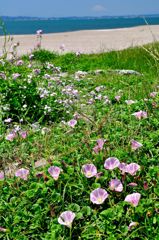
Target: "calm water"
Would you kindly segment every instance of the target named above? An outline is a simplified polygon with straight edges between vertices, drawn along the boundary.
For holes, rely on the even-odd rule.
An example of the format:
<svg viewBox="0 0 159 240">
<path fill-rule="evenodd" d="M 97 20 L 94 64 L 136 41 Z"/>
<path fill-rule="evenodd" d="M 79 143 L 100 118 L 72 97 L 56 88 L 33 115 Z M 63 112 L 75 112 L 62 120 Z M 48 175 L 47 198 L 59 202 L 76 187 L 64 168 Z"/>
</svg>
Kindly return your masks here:
<svg viewBox="0 0 159 240">
<path fill-rule="evenodd" d="M 47 20 L 12 20 L 14 21 L 9 20 L 5 21 L 5 24 L 8 34 L 33 34 L 37 31 L 35 30 L 41 29 L 46 33 L 54 33 L 71 31 L 82 30 L 105 29 L 109 29 L 120 28 L 137 26 L 141 25 L 145 25 L 145 21 L 142 17 L 126 18 L 120 17 L 118 18 L 112 18 L 106 19 L 108 18 L 90 19 L 69 19 Z M 154 25 L 159 24 L 159 17 L 147 17 L 146 19 L 150 25 Z M 1 28 L 0 31 L 0 35 L 2 35 L 3 34 Z"/>
</svg>

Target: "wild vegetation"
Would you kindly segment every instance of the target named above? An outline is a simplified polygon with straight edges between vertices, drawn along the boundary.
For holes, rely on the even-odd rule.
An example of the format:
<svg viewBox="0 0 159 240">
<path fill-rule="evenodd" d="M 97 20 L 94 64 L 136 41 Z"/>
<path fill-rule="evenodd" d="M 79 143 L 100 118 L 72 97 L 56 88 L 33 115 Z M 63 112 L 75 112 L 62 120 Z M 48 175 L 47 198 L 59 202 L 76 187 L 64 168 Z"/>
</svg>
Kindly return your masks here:
<svg viewBox="0 0 159 240">
<path fill-rule="evenodd" d="M 159 172 L 158 160 L 159 156 L 159 97 L 158 66 L 158 43 L 146 46 L 113 52 L 87 55 L 69 53 L 60 55 L 43 50 L 37 50 L 32 55 L 8 60 L 1 58 L 0 63 L 0 168 L 0 239 L 8 240 L 47 239 L 68 240 L 72 239 L 95 240 L 132 240 L 138 240 L 159 239 L 159 188 L 158 184 Z M 134 72 L 113 71 L 121 69 L 136 71 Z"/>
</svg>

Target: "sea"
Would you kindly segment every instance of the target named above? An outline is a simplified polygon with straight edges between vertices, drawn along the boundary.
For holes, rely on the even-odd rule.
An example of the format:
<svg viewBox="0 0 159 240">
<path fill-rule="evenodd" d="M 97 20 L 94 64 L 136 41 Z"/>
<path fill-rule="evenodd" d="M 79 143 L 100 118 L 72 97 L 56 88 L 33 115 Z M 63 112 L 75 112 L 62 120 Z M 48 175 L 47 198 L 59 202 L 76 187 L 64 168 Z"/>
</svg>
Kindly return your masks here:
<svg viewBox="0 0 159 240">
<path fill-rule="evenodd" d="M 17 34 L 35 34 L 37 30 L 41 29 L 45 33 L 55 33 L 85 30 L 106 29 L 125 28 L 144 25 L 148 24 L 151 25 L 158 25 L 159 23 L 159 15 L 151 15 L 149 16 L 133 16 L 111 17 L 97 17 L 99 18 L 91 17 L 80 17 L 60 18 L 42 19 L 38 18 L 20 17 L 2 17 L 4 26 L 3 28 L 0 24 L 0 35 L 3 35 L 6 30 L 6 33 L 10 35 Z"/>
</svg>

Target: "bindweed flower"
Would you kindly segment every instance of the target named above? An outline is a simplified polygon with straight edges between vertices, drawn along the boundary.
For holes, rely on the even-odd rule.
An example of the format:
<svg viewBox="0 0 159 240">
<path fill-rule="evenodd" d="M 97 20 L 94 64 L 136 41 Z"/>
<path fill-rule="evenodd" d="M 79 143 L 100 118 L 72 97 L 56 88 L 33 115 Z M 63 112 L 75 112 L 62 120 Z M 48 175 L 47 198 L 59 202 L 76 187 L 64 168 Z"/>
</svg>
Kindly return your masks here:
<svg viewBox="0 0 159 240">
<path fill-rule="evenodd" d="M 12 76 L 13 79 L 15 80 L 21 76 L 21 74 L 17 73 L 13 73 Z"/>
<path fill-rule="evenodd" d="M 93 150 L 97 155 L 100 150 L 97 144 L 93 149 Z"/>
<path fill-rule="evenodd" d="M 107 159 L 106 160 L 104 164 L 105 169 L 112 170 L 117 167 L 119 167 L 120 163 L 120 162 L 117 158 L 113 157 L 111 157 Z"/>
<path fill-rule="evenodd" d="M 19 125 L 14 125 L 14 131 L 15 133 L 20 131 L 21 129 Z"/>
<path fill-rule="evenodd" d="M 159 92 L 152 92 L 148 95 L 152 98 L 155 98 L 158 93 Z"/>
<path fill-rule="evenodd" d="M 0 171 L 0 180 L 4 180 L 4 176 L 5 178 L 4 173 L 3 171 Z"/>
<path fill-rule="evenodd" d="M 34 74 L 39 75 L 41 72 L 41 70 L 39 69 L 35 69 L 33 70 Z"/>
<path fill-rule="evenodd" d="M 127 195 L 124 201 L 128 202 L 129 203 L 133 206 L 136 207 L 138 204 L 141 197 L 141 194 L 139 193 L 132 193 L 134 194 Z"/>
<path fill-rule="evenodd" d="M 42 159 L 35 162 L 35 168 L 43 167 L 43 166 L 47 165 L 48 162 L 44 159 Z"/>
<path fill-rule="evenodd" d="M 27 136 L 27 132 L 25 131 L 20 131 L 19 134 L 24 140 Z"/>
<path fill-rule="evenodd" d="M 5 80 L 6 80 L 6 76 L 5 73 L 1 72 L 0 73 L 0 78 L 4 79 Z"/>
<path fill-rule="evenodd" d="M 11 123 L 12 119 L 10 118 L 6 119 L 3 121 L 6 123 Z"/>
<path fill-rule="evenodd" d="M 129 232 L 132 228 L 133 227 L 137 226 L 139 223 L 137 222 L 131 222 L 128 227 Z"/>
<path fill-rule="evenodd" d="M 77 123 L 77 120 L 73 119 L 71 120 L 68 122 L 67 121 L 68 126 L 72 127 L 73 129 Z"/>
<path fill-rule="evenodd" d="M 136 117 L 136 119 L 141 120 L 143 118 L 147 118 L 147 112 L 143 111 L 139 111 L 132 114 L 132 115 Z"/>
<path fill-rule="evenodd" d="M 90 177 L 96 176 L 97 172 L 97 169 L 95 165 L 93 164 L 86 164 L 82 166 L 82 171 L 87 178 L 92 178 Z"/>
<path fill-rule="evenodd" d="M 118 192 L 122 192 L 123 190 L 123 186 L 120 180 L 116 179 L 112 179 L 109 184 L 109 186 L 110 190 Z"/>
<path fill-rule="evenodd" d="M 16 137 L 16 133 L 14 132 L 12 132 L 8 134 L 5 139 L 9 141 L 14 141 L 12 140 Z"/>
<path fill-rule="evenodd" d="M 75 72 L 75 79 L 77 79 L 77 80 L 85 77 L 88 73 L 83 71 L 79 71 Z"/>
<path fill-rule="evenodd" d="M 129 105 L 136 103 L 136 101 L 132 100 L 125 100 L 125 102 L 128 106 Z"/>
<path fill-rule="evenodd" d="M 55 179 L 53 180 L 57 180 L 59 177 L 61 170 L 62 169 L 56 166 L 51 166 L 48 170 L 49 174 Z"/>
<path fill-rule="evenodd" d="M 121 171 L 122 174 L 124 175 L 126 171 L 127 164 L 123 162 L 121 163 L 120 163 L 118 167 Z"/>
<path fill-rule="evenodd" d="M 136 150 L 142 147 L 143 145 L 140 143 L 134 140 L 131 140 L 131 149 L 135 151 Z"/>
<path fill-rule="evenodd" d="M 97 142 L 99 149 L 102 150 L 105 142 L 107 140 L 102 139 L 98 139 Z"/>
<path fill-rule="evenodd" d="M 137 174 L 136 173 L 139 169 L 140 171 L 140 166 L 138 164 L 134 163 L 131 163 L 127 165 L 126 168 L 126 172 L 133 176 Z"/>
<path fill-rule="evenodd" d="M 18 60 L 16 64 L 18 66 L 22 66 L 24 64 L 23 60 Z"/>
<path fill-rule="evenodd" d="M 93 150 L 96 154 L 103 149 L 104 144 L 106 140 L 102 139 L 98 139 L 97 141 L 97 145 L 93 148 Z"/>
<path fill-rule="evenodd" d="M 121 98 L 121 96 L 119 95 L 117 96 L 115 96 L 115 100 L 119 102 Z"/>
<path fill-rule="evenodd" d="M 73 221 L 75 217 L 75 213 L 71 211 L 66 211 L 62 213 L 61 214 L 58 219 L 58 223 L 62 225 L 64 225 L 70 228 L 71 228 Z"/>
<path fill-rule="evenodd" d="M 101 188 L 96 188 L 98 189 L 93 190 L 90 195 L 90 201 L 94 204 L 100 205 L 101 204 L 105 201 L 108 196 L 108 195 L 107 191 Z"/>
<path fill-rule="evenodd" d="M 21 178 L 21 179 L 26 180 L 28 179 L 29 171 L 30 170 L 22 168 L 20 169 L 15 172 L 15 176 Z"/>
</svg>

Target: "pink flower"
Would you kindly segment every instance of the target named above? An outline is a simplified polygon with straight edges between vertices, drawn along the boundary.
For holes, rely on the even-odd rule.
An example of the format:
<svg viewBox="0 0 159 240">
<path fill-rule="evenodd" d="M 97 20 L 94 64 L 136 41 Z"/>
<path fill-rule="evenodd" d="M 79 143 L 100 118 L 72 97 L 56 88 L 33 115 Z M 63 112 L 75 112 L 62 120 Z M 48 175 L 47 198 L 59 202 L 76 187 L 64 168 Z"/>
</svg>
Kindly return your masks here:
<svg viewBox="0 0 159 240">
<path fill-rule="evenodd" d="M 9 141 L 14 141 L 12 140 L 16 137 L 16 133 L 14 132 L 12 132 L 8 134 L 5 139 Z"/>
<path fill-rule="evenodd" d="M 126 168 L 126 172 L 133 176 L 137 174 L 136 173 L 139 169 L 140 171 L 140 166 L 138 164 L 134 163 L 131 163 L 127 165 Z"/>
<path fill-rule="evenodd" d="M 27 132 L 25 131 L 20 131 L 19 133 L 22 138 L 25 139 L 27 136 Z"/>
<path fill-rule="evenodd" d="M 121 170 L 122 174 L 125 174 L 127 165 L 127 164 L 123 162 L 119 164 L 118 168 Z"/>
<path fill-rule="evenodd" d="M 0 78 L 4 79 L 5 80 L 6 80 L 6 76 L 5 73 L 1 72 L 0 73 Z"/>
<path fill-rule="evenodd" d="M 34 71 L 33 72 L 37 75 L 41 73 L 41 70 L 39 69 L 34 69 Z"/>
<path fill-rule="evenodd" d="M 106 199 L 108 197 L 108 193 L 106 192 L 107 191 L 101 188 L 96 188 L 98 189 L 93 190 L 90 195 L 90 201 L 95 204 L 99 205 L 103 203 Z"/>
<path fill-rule="evenodd" d="M 141 194 L 139 193 L 132 193 L 134 194 L 127 195 L 124 201 L 128 202 L 128 203 L 132 204 L 132 206 L 136 207 L 138 204 L 141 197 Z"/>
<path fill-rule="evenodd" d="M 49 174 L 55 179 L 53 180 L 57 180 L 59 177 L 61 170 L 61 168 L 55 166 L 51 166 L 48 170 Z"/>
<path fill-rule="evenodd" d="M 77 123 L 77 120 L 73 119 L 71 120 L 68 122 L 67 121 L 68 126 L 72 127 L 73 129 Z"/>
<path fill-rule="evenodd" d="M 130 100 L 125 100 L 126 104 L 129 105 L 136 103 L 136 101 Z"/>
<path fill-rule="evenodd" d="M 93 150 L 97 155 L 100 150 L 97 144 L 93 149 Z"/>
<path fill-rule="evenodd" d="M 103 139 L 99 139 L 97 140 L 97 144 L 93 149 L 93 150 L 96 154 L 103 149 L 104 143 L 107 141 Z"/>
<path fill-rule="evenodd" d="M 137 222 L 131 222 L 128 227 L 129 232 L 132 228 L 133 227 L 137 226 L 139 223 Z"/>
<path fill-rule="evenodd" d="M 97 172 L 97 169 L 95 165 L 93 164 L 86 164 L 82 166 L 82 171 L 87 178 L 92 178 L 90 177 L 96 176 Z"/>
<path fill-rule="evenodd" d="M 140 119 L 144 118 L 147 118 L 147 112 L 143 111 L 139 111 L 132 114 L 133 115 L 137 118 L 136 119 L 142 120 Z"/>
<path fill-rule="evenodd" d="M 112 179 L 109 184 L 110 191 L 111 190 L 118 192 L 122 192 L 123 190 L 123 186 L 120 180 L 116 179 Z"/>
<path fill-rule="evenodd" d="M 47 161 L 44 159 L 42 159 L 35 162 L 35 168 L 43 167 L 43 166 L 47 165 Z"/>
<path fill-rule="evenodd" d="M 159 92 L 152 92 L 148 95 L 152 98 L 155 98 L 158 93 Z"/>
<path fill-rule="evenodd" d="M 119 167 L 120 163 L 120 162 L 117 158 L 113 157 L 111 157 L 107 159 L 106 160 L 104 164 L 105 169 L 112 170 L 117 167 Z"/>
<path fill-rule="evenodd" d="M 131 149 L 135 151 L 136 150 L 139 148 L 141 148 L 143 145 L 140 143 L 134 140 L 131 140 Z"/>
<path fill-rule="evenodd" d="M 15 80 L 22 75 L 18 73 L 13 73 L 12 76 L 13 79 Z"/>
<path fill-rule="evenodd" d="M 62 213 L 61 214 L 58 219 L 58 223 L 62 225 L 64 225 L 70 228 L 71 228 L 72 224 L 73 221 L 75 217 L 75 213 L 71 211 L 66 211 Z"/>
<path fill-rule="evenodd" d="M 0 180 L 3 180 L 5 176 L 4 177 L 4 172 L 2 171 L 0 171 Z"/>
<path fill-rule="evenodd" d="M 26 180 L 28 179 L 29 171 L 30 170 L 22 168 L 20 169 L 15 172 L 15 176 L 21 178 L 21 179 Z"/>
<path fill-rule="evenodd" d="M 115 100 L 119 102 L 121 98 L 121 96 L 115 96 Z"/>
<path fill-rule="evenodd" d="M 3 121 L 6 123 L 11 123 L 12 119 L 10 118 L 6 119 Z"/>
<path fill-rule="evenodd" d="M 23 60 L 18 60 L 17 62 L 17 66 L 22 66 L 24 64 Z"/>
</svg>

